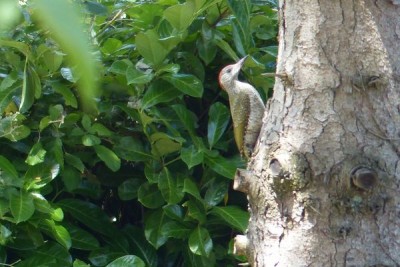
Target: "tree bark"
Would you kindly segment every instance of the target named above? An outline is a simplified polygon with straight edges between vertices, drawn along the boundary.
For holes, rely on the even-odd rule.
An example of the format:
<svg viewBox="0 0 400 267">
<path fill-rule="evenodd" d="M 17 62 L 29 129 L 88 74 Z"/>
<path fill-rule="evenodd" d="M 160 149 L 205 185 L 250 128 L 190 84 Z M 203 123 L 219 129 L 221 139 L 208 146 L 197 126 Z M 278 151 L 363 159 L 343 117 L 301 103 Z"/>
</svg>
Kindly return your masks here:
<svg viewBox="0 0 400 267">
<path fill-rule="evenodd" d="M 398 193 L 400 184 L 400 17 L 400 8 L 394 0 L 279 0 L 280 23 L 277 74 L 273 97 L 268 102 L 261 132 L 255 151 L 246 171 L 238 171 L 235 180 L 235 188 L 248 194 L 251 216 L 246 239 L 240 236 L 237 250 L 247 254 L 251 266 L 400 266 L 400 198 Z"/>
</svg>

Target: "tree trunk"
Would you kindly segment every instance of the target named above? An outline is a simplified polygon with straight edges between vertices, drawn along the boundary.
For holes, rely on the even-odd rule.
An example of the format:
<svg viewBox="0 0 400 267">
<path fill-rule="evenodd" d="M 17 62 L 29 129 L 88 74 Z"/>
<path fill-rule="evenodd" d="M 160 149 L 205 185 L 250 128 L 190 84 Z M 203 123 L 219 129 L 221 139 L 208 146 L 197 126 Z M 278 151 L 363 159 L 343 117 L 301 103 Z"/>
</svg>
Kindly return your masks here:
<svg viewBox="0 0 400 267">
<path fill-rule="evenodd" d="M 248 194 L 251 217 L 246 238 L 237 237 L 236 249 L 247 254 L 251 266 L 400 266 L 400 196 L 398 192 L 400 176 L 400 9 L 396 0 L 280 0 L 280 25 L 277 75 L 273 96 L 267 104 L 263 127 L 254 153 L 246 171 L 238 171 L 235 180 L 235 188 Z"/>
</svg>

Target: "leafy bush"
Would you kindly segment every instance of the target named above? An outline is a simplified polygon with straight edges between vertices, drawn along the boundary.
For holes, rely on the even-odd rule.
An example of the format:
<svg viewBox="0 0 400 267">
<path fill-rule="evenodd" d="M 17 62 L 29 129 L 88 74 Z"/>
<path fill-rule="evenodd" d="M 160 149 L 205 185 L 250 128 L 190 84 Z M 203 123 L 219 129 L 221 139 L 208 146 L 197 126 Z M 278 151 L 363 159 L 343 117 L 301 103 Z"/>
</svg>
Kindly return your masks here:
<svg viewBox="0 0 400 267">
<path fill-rule="evenodd" d="M 246 260 L 232 256 L 230 242 L 236 233 L 245 231 L 248 219 L 245 196 L 229 189 L 235 170 L 246 165 L 239 156 L 233 140 L 227 96 L 219 88 L 217 80 L 219 69 L 249 53 L 244 72 L 246 77 L 266 97 L 274 81 L 260 74 L 273 71 L 276 54 L 276 13 L 271 3 L 262 1 L 209 0 L 175 1 L 85 1 L 80 4 L 82 12 L 77 14 L 67 1 L 40 0 L 17 7 L 13 1 L 8 1 L 18 16 L 2 30 L 0 42 L 0 187 L 0 263 L 21 266 L 135 266 L 233 266 L 237 260 Z M 76 18 L 82 19 L 95 51 L 91 53 L 83 38 Z"/>
</svg>

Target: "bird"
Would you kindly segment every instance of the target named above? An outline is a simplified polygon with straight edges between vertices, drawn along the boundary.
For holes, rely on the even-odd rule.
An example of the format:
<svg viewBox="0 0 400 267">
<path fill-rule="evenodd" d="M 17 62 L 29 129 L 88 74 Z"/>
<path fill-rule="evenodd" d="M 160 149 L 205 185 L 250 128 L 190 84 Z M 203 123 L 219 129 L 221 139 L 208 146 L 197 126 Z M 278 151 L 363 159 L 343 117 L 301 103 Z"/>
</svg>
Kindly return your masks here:
<svg viewBox="0 0 400 267">
<path fill-rule="evenodd" d="M 247 57 L 247 56 L 238 61 L 237 63 L 226 66 L 220 71 L 218 80 L 221 88 L 228 94 L 230 108 L 233 125 L 235 141 L 241 155 L 248 159 L 250 158 L 259 135 L 261 128 L 265 107 L 262 98 L 256 89 L 249 83 L 239 81 L 238 78 L 239 73 Z"/>
</svg>

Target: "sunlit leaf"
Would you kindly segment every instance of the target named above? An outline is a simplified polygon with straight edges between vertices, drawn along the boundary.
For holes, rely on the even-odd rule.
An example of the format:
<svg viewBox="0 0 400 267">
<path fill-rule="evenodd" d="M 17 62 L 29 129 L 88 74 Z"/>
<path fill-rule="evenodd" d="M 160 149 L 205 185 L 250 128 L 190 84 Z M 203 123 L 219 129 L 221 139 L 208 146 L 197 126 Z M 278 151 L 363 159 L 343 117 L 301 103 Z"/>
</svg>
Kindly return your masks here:
<svg viewBox="0 0 400 267">
<path fill-rule="evenodd" d="M 189 241 L 189 247 L 192 252 L 197 255 L 209 256 L 213 247 L 213 243 L 208 232 L 205 228 L 199 227 L 198 227 L 190 234 Z"/>
</svg>

